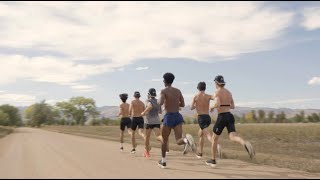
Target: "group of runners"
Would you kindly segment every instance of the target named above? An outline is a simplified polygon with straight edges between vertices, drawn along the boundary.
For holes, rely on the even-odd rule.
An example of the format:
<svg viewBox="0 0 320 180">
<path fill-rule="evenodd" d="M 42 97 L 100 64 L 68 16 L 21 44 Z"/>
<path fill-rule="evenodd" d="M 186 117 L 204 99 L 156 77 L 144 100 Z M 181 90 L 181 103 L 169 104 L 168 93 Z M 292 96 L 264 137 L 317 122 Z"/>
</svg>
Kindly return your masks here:
<svg viewBox="0 0 320 180">
<path fill-rule="evenodd" d="M 144 157 L 150 157 L 150 137 L 153 130 L 155 137 L 161 144 L 161 152 L 162 157 L 158 164 L 161 168 L 166 168 L 167 164 L 166 156 L 169 152 L 169 135 L 173 129 L 177 145 L 184 145 L 183 154 L 187 154 L 189 148 L 195 153 L 198 158 L 202 158 L 203 152 L 204 140 L 207 139 L 212 143 L 212 158 L 205 162 L 209 166 L 215 167 L 217 163 L 217 155 L 221 158 L 221 147 L 218 143 L 220 135 L 225 127 L 227 128 L 230 140 L 238 143 L 242 145 L 248 153 L 251 159 L 256 155 L 250 142 L 243 139 L 236 134 L 235 124 L 235 120 L 230 110 L 235 108 L 235 104 L 230 91 L 225 88 L 225 82 L 223 76 L 219 75 L 214 78 L 216 89 L 215 94 L 211 95 L 205 93 L 206 87 L 206 82 L 199 82 L 197 88 L 199 92 L 193 98 L 191 106 L 191 110 L 196 109 L 198 114 L 199 134 L 199 152 L 197 152 L 197 146 L 192 135 L 187 134 L 183 138 L 183 125 L 184 121 L 183 117 L 180 113 L 181 108 L 185 106 L 184 98 L 180 90 L 172 86 L 175 76 L 171 73 L 166 73 L 162 76 L 165 87 L 160 94 L 160 100 L 156 99 L 157 94 L 154 88 L 149 89 L 148 94 L 148 100 L 144 104 L 140 99 L 141 95 L 138 91 L 134 92 L 133 99 L 130 105 L 126 102 L 128 98 L 128 94 L 124 93 L 119 95 L 122 102 L 119 107 L 119 116 L 121 117 L 120 130 L 120 150 L 123 151 L 124 133 L 126 127 L 131 137 L 132 147 L 131 153 L 136 153 L 136 132 L 138 129 L 138 134 L 144 139 L 145 145 Z M 218 117 L 213 128 L 213 133 L 208 129 L 211 123 L 211 118 L 209 114 L 214 112 L 214 109 L 217 109 Z M 162 121 L 160 119 L 160 114 L 165 111 Z M 214 105 L 210 106 L 210 100 L 214 100 Z M 144 134 L 144 127 L 146 130 Z"/>
</svg>

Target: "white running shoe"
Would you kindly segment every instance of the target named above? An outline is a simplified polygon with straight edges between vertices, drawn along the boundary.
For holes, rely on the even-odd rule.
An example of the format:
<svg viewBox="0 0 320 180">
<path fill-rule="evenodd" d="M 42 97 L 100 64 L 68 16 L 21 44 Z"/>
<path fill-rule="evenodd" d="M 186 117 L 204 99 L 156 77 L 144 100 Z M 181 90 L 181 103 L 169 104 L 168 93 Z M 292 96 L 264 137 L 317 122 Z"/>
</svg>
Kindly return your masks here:
<svg viewBox="0 0 320 180">
<path fill-rule="evenodd" d="M 188 134 L 186 134 L 186 137 L 188 141 L 188 143 L 191 148 L 194 154 L 195 153 L 196 155 L 197 151 L 197 147 L 193 138 L 192 135 Z"/>
<path fill-rule="evenodd" d="M 189 145 L 187 144 L 184 145 L 183 155 L 186 155 L 188 153 L 188 149 Z"/>
<path fill-rule="evenodd" d="M 245 146 L 244 146 L 249 155 L 251 159 L 255 156 L 255 152 L 253 148 L 253 147 L 249 141 L 246 141 L 245 144 Z"/>
<path fill-rule="evenodd" d="M 201 159 L 203 155 L 202 153 L 199 153 L 195 156 L 199 159 Z"/>
</svg>

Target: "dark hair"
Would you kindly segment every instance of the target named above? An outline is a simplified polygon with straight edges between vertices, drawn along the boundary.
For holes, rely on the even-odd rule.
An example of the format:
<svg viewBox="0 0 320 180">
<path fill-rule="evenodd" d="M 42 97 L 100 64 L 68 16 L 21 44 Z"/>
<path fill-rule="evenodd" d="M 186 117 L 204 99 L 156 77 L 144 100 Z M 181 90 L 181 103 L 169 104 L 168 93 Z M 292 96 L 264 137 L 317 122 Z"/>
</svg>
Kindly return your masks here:
<svg viewBox="0 0 320 180">
<path fill-rule="evenodd" d="M 128 98 L 128 94 L 124 93 L 122 94 L 119 95 L 119 96 L 123 103 L 125 103 L 126 102 Z"/>
<path fill-rule="evenodd" d="M 156 91 L 154 88 L 150 88 L 148 94 L 149 95 L 152 97 L 156 97 L 157 96 Z"/>
<path fill-rule="evenodd" d="M 139 91 L 135 91 L 134 94 L 135 99 L 136 98 L 140 98 L 141 96 Z"/>
<path fill-rule="evenodd" d="M 165 73 L 163 76 L 165 83 L 170 84 L 172 84 L 175 78 L 175 76 L 171 73 Z"/>
<path fill-rule="evenodd" d="M 206 89 L 206 83 L 204 82 L 199 82 L 197 88 L 197 89 L 201 91 L 205 91 Z"/>
</svg>

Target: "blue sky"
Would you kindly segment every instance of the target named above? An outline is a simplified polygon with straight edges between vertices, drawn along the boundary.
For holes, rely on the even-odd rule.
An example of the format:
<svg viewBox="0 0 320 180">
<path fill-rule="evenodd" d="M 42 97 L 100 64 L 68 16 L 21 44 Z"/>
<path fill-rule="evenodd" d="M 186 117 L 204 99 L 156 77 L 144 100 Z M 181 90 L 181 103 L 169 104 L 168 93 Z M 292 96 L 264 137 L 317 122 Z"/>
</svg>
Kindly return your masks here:
<svg viewBox="0 0 320 180">
<path fill-rule="evenodd" d="M 251 107 L 320 108 L 320 52 L 320 2 L 144 2 L 0 2 L 0 94 L 0 104 L 8 103 L 19 106 L 24 106 L 45 99 L 52 104 L 58 101 L 66 100 L 74 96 L 83 96 L 94 98 L 99 106 L 120 104 L 118 94 L 126 92 L 132 97 L 134 91 L 140 91 L 145 99 L 148 88 L 154 87 L 159 91 L 163 88 L 162 75 L 166 72 L 172 72 L 176 75 L 175 86 L 181 89 L 188 105 L 196 92 L 198 81 L 206 81 L 208 93 L 214 93 L 213 78 L 219 74 L 224 75 L 227 82 L 227 88 L 231 90 L 237 105 Z"/>
</svg>

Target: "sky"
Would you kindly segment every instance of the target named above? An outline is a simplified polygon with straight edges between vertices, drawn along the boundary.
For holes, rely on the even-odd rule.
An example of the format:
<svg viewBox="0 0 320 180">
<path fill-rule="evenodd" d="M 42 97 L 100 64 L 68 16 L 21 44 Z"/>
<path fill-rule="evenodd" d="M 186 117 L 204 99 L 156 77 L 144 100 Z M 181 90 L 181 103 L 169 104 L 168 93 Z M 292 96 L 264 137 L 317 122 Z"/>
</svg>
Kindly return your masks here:
<svg viewBox="0 0 320 180">
<path fill-rule="evenodd" d="M 203 81 L 207 83 L 207 93 L 213 94 L 215 87 L 213 82 L 215 75 L 223 75 L 227 83 L 226 87 L 232 92 L 236 105 L 244 107 L 303 108 L 320 109 L 320 2 L 301 2 L 293 2 L 0 2 L 0 104 L 10 104 L 18 106 L 27 106 L 45 99 L 49 103 L 53 105 L 57 102 L 67 100 L 75 96 L 83 96 L 95 99 L 97 106 L 112 106 L 120 104 L 119 93 L 128 93 L 131 101 L 134 91 L 140 91 L 145 100 L 149 88 L 156 88 L 158 93 L 164 88 L 162 76 L 167 72 L 172 72 L 176 77 L 173 86 L 181 90 L 186 100 L 186 104 L 190 104 L 193 97 L 197 92 L 197 83 Z"/>
</svg>

